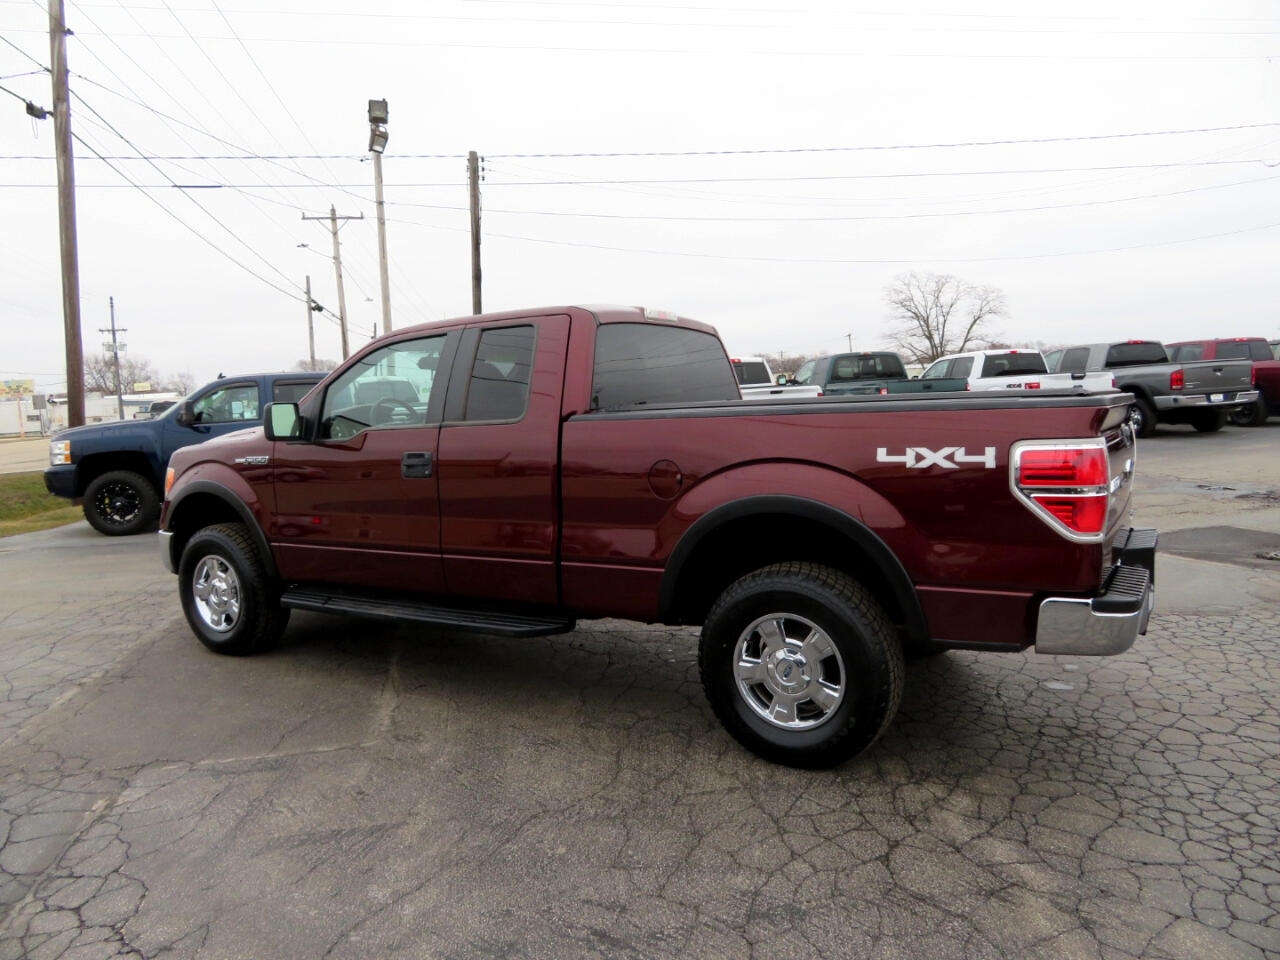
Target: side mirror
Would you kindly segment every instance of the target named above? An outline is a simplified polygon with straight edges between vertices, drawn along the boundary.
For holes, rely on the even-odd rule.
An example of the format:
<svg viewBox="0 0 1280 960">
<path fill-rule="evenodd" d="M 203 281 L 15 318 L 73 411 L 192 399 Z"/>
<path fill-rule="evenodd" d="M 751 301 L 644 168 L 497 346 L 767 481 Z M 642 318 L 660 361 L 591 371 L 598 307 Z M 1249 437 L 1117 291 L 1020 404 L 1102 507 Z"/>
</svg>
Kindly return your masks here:
<svg viewBox="0 0 1280 960">
<path fill-rule="evenodd" d="M 190 426 L 196 422 L 196 417 L 193 406 L 192 401 L 184 401 L 181 405 L 176 419 L 177 423 L 182 426 Z"/>
<path fill-rule="evenodd" d="M 775 378 L 775 384 L 779 386 L 784 386 L 788 385 L 788 378 L 786 374 L 778 374 Z"/>
<path fill-rule="evenodd" d="M 268 403 L 265 409 L 264 418 L 264 427 L 265 435 L 268 440 L 291 440 L 298 439 L 301 433 L 301 420 L 297 403 Z"/>
</svg>

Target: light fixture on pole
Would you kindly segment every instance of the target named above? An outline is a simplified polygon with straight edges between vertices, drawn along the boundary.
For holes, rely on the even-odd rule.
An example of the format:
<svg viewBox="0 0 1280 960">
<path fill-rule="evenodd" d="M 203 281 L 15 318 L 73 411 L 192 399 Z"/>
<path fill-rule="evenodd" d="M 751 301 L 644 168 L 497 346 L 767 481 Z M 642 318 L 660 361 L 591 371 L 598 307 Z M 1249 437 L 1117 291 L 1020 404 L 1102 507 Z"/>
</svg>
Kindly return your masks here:
<svg viewBox="0 0 1280 960">
<path fill-rule="evenodd" d="M 379 249 L 381 290 L 384 334 L 391 332 L 391 320 L 383 187 L 381 159 L 388 140 L 388 106 L 386 100 L 368 100 L 368 117 L 370 124 L 369 149 L 373 156 L 375 180 L 375 193 Z"/>
</svg>

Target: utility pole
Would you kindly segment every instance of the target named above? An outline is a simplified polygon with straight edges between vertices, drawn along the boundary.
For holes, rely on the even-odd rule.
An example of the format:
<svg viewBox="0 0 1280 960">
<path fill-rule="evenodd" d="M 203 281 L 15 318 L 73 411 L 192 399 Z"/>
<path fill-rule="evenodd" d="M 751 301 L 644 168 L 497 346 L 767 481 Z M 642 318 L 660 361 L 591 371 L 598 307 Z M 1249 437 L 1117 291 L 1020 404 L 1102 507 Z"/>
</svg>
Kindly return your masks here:
<svg viewBox="0 0 1280 960">
<path fill-rule="evenodd" d="M 363 212 L 358 216 L 345 215 L 340 217 L 336 214 L 335 208 L 331 205 L 329 217 L 301 215 L 303 220 L 323 220 L 327 219 L 330 223 L 333 247 L 333 254 L 339 302 L 339 314 L 341 338 L 342 359 L 346 360 L 349 355 L 347 316 L 345 306 L 345 295 L 341 265 L 340 246 L 338 236 L 338 220 L 363 220 Z"/>
<path fill-rule="evenodd" d="M 846 334 L 848 340 L 848 348 L 849 352 L 852 352 L 852 333 Z"/>
<path fill-rule="evenodd" d="M 121 345 L 118 341 L 118 333 L 127 332 L 127 328 L 117 328 L 115 323 L 114 296 L 109 297 L 110 318 L 111 326 L 107 328 L 99 328 L 99 333 L 111 333 L 111 345 L 114 362 L 114 372 L 115 390 L 117 397 L 118 420 L 124 420 L 122 390 L 119 355 Z"/>
<path fill-rule="evenodd" d="M 315 355 L 314 336 L 313 313 L 315 309 L 315 305 L 312 299 L 310 275 L 306 275 L 305 287 L 306 297 L 310 369 L 314 371 L 315 365 Z"/>
<path fill-rule="evenodd" d="M 468 157 L 471 241 L 472 279 L 472 295 L 473 315 L 482 313 L 481 296 L 480 219 L 479 166 L 479 159 L 476 151 L 470 151 Z"/>
<path fill-rule="evenodd" d="M 369 148 L 373 155 L 375 182 L 375 196 L 378 234 L 383 327 L 383 334 L 391 332 L 391 320 L 386 232 L 383 190 L 382 157 L 388 138 L 386 126 L 388 121 L 388 108 L 386 100 L 368 100 L 368 115 L 371 126 L 371 134 Z"/>
<path fill-rule="evenodd" d="M 84 425 L 85 419 L 83 354 L 82 349 L 75 200 L 74 165 L 71 134 L 65 14 L 63 0 L 48 0 L 49 11 L 56 164 L 57 169 L 67 391 L 68 426 Z"/>
</svg>

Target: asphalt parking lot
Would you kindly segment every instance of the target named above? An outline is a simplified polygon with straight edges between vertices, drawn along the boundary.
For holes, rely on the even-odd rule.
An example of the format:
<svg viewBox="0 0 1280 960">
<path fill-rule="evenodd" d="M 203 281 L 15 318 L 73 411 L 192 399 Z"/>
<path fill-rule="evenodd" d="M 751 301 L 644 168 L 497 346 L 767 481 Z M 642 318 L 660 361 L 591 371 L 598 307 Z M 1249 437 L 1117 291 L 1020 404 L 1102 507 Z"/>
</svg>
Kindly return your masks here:
<svg viewBox="0 0 1280 960">
<path fill-rule="evenodd" d="M 1157 608 L 1149 634 L 1125 655 L 1107 659 L 954 653 L 910 665 L 903 705 L 889 733 L 865 756 L 833 772 L 776 768 L 743 752 L 716 723 L 697 683 L 695 632 L 600 620 L 543 640 L 471 638 L 374 622 L 296 614 L 280 649 L 248 660 L 212 656 L 193 639 L 178 609 L 175 580 L 160 569 L 154 537 L 102 538 L 84 523 L 0 541 L 0 827 L 0 958 L 667 958 L 1280 958 L 1280 560 L 1280 419 L 1263 428 L 1206 434 L 1166 428 L 1140 446 L 1137 521 L 1162 529 Z"/>
</svg>

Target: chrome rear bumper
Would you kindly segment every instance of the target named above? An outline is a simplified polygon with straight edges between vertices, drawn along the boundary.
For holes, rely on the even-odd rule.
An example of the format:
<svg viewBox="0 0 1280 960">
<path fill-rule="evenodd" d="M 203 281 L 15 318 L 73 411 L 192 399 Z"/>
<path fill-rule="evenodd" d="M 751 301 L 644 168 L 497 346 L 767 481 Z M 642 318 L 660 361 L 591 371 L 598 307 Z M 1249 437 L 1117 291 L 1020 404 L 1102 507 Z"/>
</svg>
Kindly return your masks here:
<svg viewBox="0 0 1280 960">
<path fill-rule="evenodd" d="M 1118 560 L 1107 577 L 1102 592 L 1091 598 L 1048 598 L 1041 602 L 1035 637 L 1036 653 L 1099 656 L 1119 654 L 1130 648 L 1140 634 L 1145 634 L 1150 616 L 1154 608 L 1154 580 L 1155 556 L 1158 534 L 1155 529 L 1129 529 L 1117 551 Z"/>
</svg>

